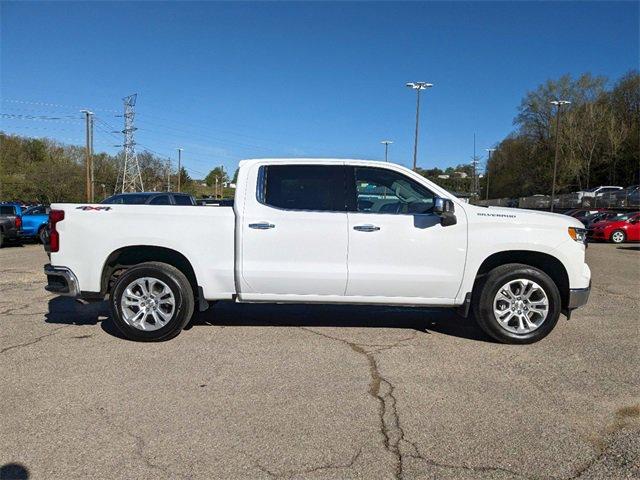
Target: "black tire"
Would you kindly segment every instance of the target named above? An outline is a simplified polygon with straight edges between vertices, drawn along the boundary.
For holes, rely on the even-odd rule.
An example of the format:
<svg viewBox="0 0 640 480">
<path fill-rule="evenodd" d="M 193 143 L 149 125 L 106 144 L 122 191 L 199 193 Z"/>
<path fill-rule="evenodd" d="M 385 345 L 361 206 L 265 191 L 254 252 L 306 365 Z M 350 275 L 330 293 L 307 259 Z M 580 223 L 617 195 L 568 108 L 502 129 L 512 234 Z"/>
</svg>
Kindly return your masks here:
<svg viewBox="0 0 640 480">
<path fill-rule="evenodd" d="M 1 230 L 0 232 L 0 248 L 2 248 L 4 244 L 4 234 Z"/>
<path fill-rule="evenodd" d="M 192 286 L 184 274 L 173 266 L 159 262 L 145 262 L 130 268 L 118 277 L 111 293 L 109 302 L 112 320 L 120 332 L 128 339 L 138 341 L 164 341 L 177 336 L 190 320 L 194 311 L 194 295 Z M 121 306 L 121 299 L 126 288 L 135 280 L 144 277 L 149 277 L 157 279 L 163 282 L 169 287 L 175 298 L 175 309 L 172 316 L 163 327 L 156 330 L 144 331 L 129 325 L 123 318 Z"/>
<path fill-rule="evenodd" d="M 558 288 L 555 283 L 546 273 L 532 266 L 514 263 L 500 266 L 492 270 L 477 281 L 472 297 L 472 308 L 473 314 L 478 324 L 484 332 L 501 343 L 514 344 L 528 344 L 536 342 L 548 335 L 557 323 L 561 310 L 561 298 Z M 514 333 L 506 329 L 499 323 L 494 314 L 493 301 L 499 289 L 509 282 L 518 279 L 534 280 L 544 291 L 549 303 L 547 316 L 538 328 L 530 332 L 522 334 Z"/>
<path fill-rule="evenodd" d="M 38 231 L 38 235 L 37 236 L 39 242 L 44 245 L 47 243 L 48 234 L 47 233 L 47 227 L 42 225 Z"/>
<path fill-rule="evenodd" d="M 619 229 L 612 232 L 609 239 L 612 243 L 620 244 L 625 242 L 626 240 L 626 233 L 622 230 Z"/>
</svg>

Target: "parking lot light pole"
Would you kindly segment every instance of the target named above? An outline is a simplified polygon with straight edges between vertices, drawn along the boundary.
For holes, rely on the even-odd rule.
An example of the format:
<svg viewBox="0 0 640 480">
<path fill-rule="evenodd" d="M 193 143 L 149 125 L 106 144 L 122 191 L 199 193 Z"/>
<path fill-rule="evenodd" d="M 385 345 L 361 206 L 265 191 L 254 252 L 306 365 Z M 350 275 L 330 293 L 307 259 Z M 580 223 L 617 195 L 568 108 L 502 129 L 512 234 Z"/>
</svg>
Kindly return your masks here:
<svg viewBox="0 0 640 480">
<path fill-rule="evenodd" d="M 556 106 L 556 121 L 555 144 L 554 167 L 553 172 L 552 191 L 551 198 L 550 211 L 553 212 L 554 206 L 555 192 L 557 172 L 558 157 L 559 151 L 559 129 L 561 114 L 561 108 L 563 105 L 567 105 L 571 103 L 570 101 L 562 100 L 556 100 L 549 102 Z"/>
<path fill-rule="evenodd" d="M 380 142 L 382 143 L 380 144 L 384 144 L 385 148 L 385 162 L 388 162 L 388 146 L 393 143 L 393 141 L 385 140 Z"/>
<path fill-rule="evenodd" d="M 177 148 L 178 154 L 178 165 L 177 192 L 181 192 L 181 152 L 184 150 L 181 148 Z"/>
<path fill-rule="evenodd" d="M 494 148 L 486 148 L 488 149 L 484 149 L 488 152 L 488 158 L 485 171 L 486 179 L 486 200 L 490 199 L 489 198 L 489 167 L 491 159 L 492 153 L 497 150 Z"/>
<path fill-rule="evenodd" d="M 414 144 L 413 167 L 414 172 L 417 167 L 417 148 L 418 142 L 419 120 L 420 98 L 420 91 L 428 88 L 433 87 L 433 84 L 425 82 L 407 82 L 406 86 L 415 90 L 417 94 L 416 99 L 416 111 L 415 134 Z"/>
</svg>

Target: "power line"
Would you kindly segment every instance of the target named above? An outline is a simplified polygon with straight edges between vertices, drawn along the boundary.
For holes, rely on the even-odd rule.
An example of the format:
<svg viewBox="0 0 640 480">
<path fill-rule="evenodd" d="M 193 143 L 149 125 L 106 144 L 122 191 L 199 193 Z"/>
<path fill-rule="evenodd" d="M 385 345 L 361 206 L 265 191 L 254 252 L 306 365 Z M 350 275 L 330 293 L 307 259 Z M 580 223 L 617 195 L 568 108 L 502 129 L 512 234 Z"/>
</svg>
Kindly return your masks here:
<svg viewBox="0 0 640 480">
<path fill-rule="evenodd" d="M 47 102 L 12 99 L 5 99 L 0 100 L 3 103 L 10 103 L 26 105 L 44 106 L 58 108 L 69 108 L 75 110 L 84 108 L 83 107 L 64 104 Z M 113 109 L 95 108 L 94 110 L 109 112 L 119 113 L 119 111 Z"/>
<path fill-rule="evenodd" d="M 57 117 L 42 115 L 29 115 L 19 114 L 7 113 L 1 112 L 0 116 L 4 118 L 20 120 L 45 121 L 61 122 L 66 123 L 76 123 L 81 120 L 72 116 L 61 117 Z"/>
</svg>

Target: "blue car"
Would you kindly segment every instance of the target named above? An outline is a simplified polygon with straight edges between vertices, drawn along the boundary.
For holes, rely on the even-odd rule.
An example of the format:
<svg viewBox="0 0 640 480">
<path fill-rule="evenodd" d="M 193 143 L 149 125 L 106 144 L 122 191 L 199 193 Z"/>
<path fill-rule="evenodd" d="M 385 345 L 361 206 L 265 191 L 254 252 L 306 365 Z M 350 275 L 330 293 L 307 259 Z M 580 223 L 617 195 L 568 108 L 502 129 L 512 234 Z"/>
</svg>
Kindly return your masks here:
<svg viewBox="0 0 640 480">
<path fill-rule="evenodd" d="M 22 211 L 22 228 L 19 234 L 21 238 L 38 239 L 42 244 L 46 243 L 48 233 L 47 229 L 49 212 L 50 208 L 45 206 L 39 205 L 41 206 L 34 206 Z"/>
</svg>

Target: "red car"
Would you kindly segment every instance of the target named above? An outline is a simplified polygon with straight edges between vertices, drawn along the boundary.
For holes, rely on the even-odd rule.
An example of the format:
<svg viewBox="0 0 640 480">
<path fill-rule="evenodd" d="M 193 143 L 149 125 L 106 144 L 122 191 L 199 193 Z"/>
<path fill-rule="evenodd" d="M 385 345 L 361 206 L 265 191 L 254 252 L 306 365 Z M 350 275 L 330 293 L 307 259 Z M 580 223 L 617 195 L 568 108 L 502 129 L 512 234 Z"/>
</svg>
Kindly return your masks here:
<svg viewBox="0 0 640 480">
<path fill-rule="evenodd" d="M 635 212 L 625 215 L 620 216 L 614 219 L 615 220 L 595 222 L 588 232 L 588 238 L 592 240 L 610 241 L 614 243 L 622 243 L 628 241 L 640 241 L 640 212 Z"/>
</svg>

